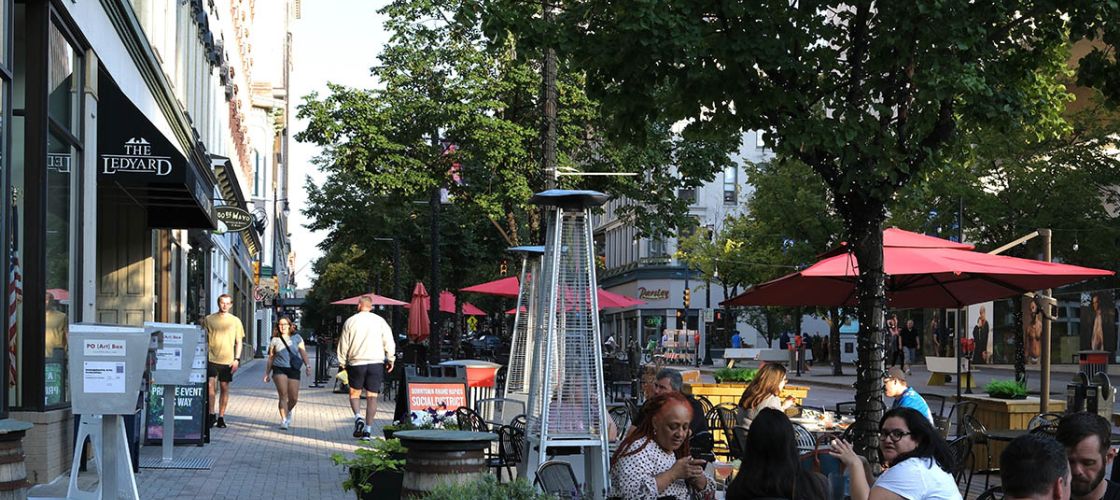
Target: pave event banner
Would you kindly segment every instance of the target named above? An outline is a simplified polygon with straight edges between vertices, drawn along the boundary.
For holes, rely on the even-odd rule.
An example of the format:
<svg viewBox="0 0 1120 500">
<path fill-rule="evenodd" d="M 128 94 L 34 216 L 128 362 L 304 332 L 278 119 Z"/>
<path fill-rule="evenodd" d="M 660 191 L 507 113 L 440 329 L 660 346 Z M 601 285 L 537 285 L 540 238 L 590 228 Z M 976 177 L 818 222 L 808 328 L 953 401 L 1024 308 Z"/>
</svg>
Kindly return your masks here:
<svg viewBox="0 0 1120 500">
<path fill-rule="evenodd" d="M 410 411 L 423 411 L 429 408 L 435 408 L 441 404 L 446 404 L 447 410 L 452 411 L 467 405 L 466 383 L 442 383 L 408 382 L 408 402 Z"/>
<path fill-rule="evenodd" d="M 181 386 L 176 386 L 175 433 L 175 444 L 197 444 L 202 442 L 202 426 L 205 421 L 205 400 L 207 396 L 206 383 Z M 163 418 L 164 412 L 163 397 L 164 385 L 153 385 L 150 389 L 147 403 L 146 428 L 145 435 L 147 444 L 160 443 L 163 436 Z"/>
</svg>

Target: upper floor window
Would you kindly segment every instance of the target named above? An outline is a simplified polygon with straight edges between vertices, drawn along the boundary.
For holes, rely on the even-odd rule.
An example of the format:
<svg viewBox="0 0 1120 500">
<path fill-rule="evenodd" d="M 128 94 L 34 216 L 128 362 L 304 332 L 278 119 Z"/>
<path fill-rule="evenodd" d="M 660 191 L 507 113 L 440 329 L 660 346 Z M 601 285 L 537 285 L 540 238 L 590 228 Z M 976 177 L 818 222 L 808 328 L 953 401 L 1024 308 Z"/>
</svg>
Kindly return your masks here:
<svg viewBox="0 0 1120 500">
<path fill-rule="evenodd" d="M 254 149 L 253 152 L 253 196 L 256 197 L 262 196 L 264 180 L 263 177 L 264 175 L 262 161 L 262 157 L 258 151 Z"/>
<path fill-rule="evenodd" d="M 726 167 L 724 171 L 723 196 L 724 202 L 728 204 L 735 204 L 738 200 L 738 166 L 733 164 Z"/>
<path fill-rule="evenodd" d="M 691 205 L 696 203 L 696 192 L 695 188 L 682 188 L 678 190 L 678 198 L 689 203 Z"/>
</svg>

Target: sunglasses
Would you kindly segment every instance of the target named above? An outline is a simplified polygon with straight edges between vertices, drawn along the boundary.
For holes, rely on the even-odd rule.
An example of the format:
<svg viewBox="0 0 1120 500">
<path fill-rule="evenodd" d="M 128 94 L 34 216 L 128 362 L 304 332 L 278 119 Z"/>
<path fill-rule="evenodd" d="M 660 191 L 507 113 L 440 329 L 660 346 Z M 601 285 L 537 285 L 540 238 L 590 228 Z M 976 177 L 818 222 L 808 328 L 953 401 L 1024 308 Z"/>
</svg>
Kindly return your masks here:
<svg viewBox="0 0 1120 500">
<path fill-rule="evenodd" d="M 888 431 L 883 431 L 880 435 L 880 440 L 888 439 L 892 442 L 896 443 L 900 441 L 903 437 L 911 435 L 913 433 L 895 429 Z"/>
</svg>

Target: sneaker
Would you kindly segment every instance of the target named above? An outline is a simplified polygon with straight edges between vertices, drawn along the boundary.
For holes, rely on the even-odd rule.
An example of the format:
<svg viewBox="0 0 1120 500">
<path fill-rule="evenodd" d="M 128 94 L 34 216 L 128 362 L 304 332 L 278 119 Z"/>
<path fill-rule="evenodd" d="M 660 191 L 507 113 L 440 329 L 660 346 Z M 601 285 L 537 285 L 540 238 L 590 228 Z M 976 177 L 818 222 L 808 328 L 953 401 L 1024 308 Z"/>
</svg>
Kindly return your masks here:
<svg viewBox="0 0 1120 500">
<path fill-rule="evenodd" d="M 357 418 L 355 421 L 355 427 L 352 435 L 356 438 L 368 438 L 368 434 L 365 430 L 365 423 L 363 419 Z"/>
<path fill-rule="evenodd" d="M 290 424 L 288 419 L 286 418 L 284 419 L 283 419 L 280 425 L 280 430 L 285 430 L 289 429 Z"/>
<path fill-rule="evenodd" d="M 289 427 L 291 425 L 294 418 L 293 414 L 290 410 L 285 420 L 285 421 Z"/>
<path fill-rule="evenodd" d="M 369 441 L 371 440 L 371 436 L 370 432 L 366 431 L 362 431 L 360 439 L 364 441 Z"/>
<path fill-rule="evenodd" d="M 216 421 L 216 414 L 209 414 L 207 420 L 207 427 L 212 429 L 215 425 Z"/>
<path fill-rule="evenodd" d="M 226 428 L 227 426 L 224 417 L 219 416 L 217 419 L 216 425 L 215 426 L 219 428 Z"/>
</svg>

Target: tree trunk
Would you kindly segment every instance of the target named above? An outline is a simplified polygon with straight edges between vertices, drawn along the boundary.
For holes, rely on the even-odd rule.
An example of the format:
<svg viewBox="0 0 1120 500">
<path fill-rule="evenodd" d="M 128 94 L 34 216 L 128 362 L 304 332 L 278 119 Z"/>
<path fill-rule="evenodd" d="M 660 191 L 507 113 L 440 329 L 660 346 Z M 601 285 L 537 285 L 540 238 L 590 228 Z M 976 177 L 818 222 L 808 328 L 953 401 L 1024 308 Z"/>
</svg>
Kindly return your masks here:
<svg viewBox="0 0 1120 500">
<path fill-rule="evenodd" d="M 458 359 L 460 358 L 461 348 L 461 343 L 463 336 L 463 301 L 461 297 L 456 294 L 456 303 L 454 319 L 453 335 L 454 337 L 452 343 L 453 358 Z"/>
<path fill-rule="evenodd" d="M 860 274 L 857 280 L 858 316 L 860 327 L 857 344 L 858 351 L 856 389 L 857 426 L 855 436 L 855 451 L 866 458 L 876 470 L 879 463 L 879 439 L 878 426 L 885 409 L 883 402 L 884 348 L 884 330 L 885 284 L 882 225 L 881 220 L 849 220 L 849 233 L 855 243 L 853 250 L 857 260 Z"/>
<path fill-rule="evenodd" d="M 1021 384 L 1024 388 L 1027 386 L 1027 375 L 1025 365 L 1025 360 L 1024 343 L 1025 337 L 1024 333 L 1023 296 L 1018 296 L 1013 304 L 1014 310 L 1014 319 L 1013 324 L 1015 325 L 1014 338 L 1015 359 L 1014 363 L 1015 371 L 1015 380 Z"/>
<path fill-rule="evenodd" d="M 840 327 L 843 320 L 840 308 L 833 307 L 828 310 L 830 321 L 830 328 L 828 346 L 832 369 L 832 374 L 835 376 L 843 375 L 842 371 L 841 356 Z"/>
</svg>

